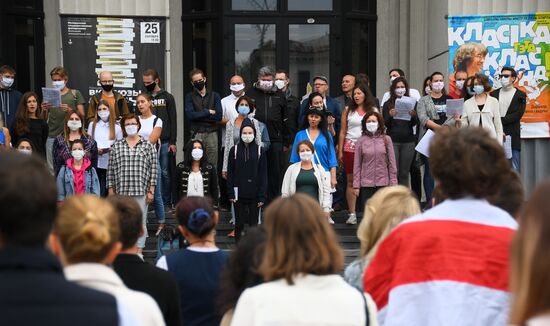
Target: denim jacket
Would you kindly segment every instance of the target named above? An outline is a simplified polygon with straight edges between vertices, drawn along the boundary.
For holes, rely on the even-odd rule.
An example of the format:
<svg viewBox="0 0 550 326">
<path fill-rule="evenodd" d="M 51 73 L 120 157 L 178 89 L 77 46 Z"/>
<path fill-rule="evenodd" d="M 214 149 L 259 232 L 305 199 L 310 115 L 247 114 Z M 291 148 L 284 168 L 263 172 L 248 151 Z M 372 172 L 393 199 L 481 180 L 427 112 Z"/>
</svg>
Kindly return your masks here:
<svg viewBox="0 0 550 326">
<path fill-rule="evenodd" d="M 64 164 L 61 168 L 57 177 L 58 201 L 63 201 L 67 197 L 74 195 L 74 179 L 72 170 Z M 86 169 L 85 174 L 85 194 L 94 194 L 98 196 L 100 195 L 100 189 L 99 180 L 95 169 L 91 166 Z"/>
</svg>

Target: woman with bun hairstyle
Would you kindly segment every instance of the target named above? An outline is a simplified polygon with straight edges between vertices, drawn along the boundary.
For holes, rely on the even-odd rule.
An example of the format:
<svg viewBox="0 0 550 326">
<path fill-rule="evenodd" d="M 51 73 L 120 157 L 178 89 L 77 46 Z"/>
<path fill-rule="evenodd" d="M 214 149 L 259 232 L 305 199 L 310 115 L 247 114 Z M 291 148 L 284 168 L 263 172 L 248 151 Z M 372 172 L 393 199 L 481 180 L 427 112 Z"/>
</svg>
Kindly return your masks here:
<svg viewBox="0 0 550 326">
<path fill-rule="evenodd" d="M 68 198 L 59 209 L 50 240 L 50 246 L 52 250 L 59 258 L 64 267 L 64 273 L 67 279 L 82 286 L 111 294 L 115 297 L 119 305 L 124 306 L 141 324 L 150 326 L 165 325 L 163 317 L 157 304 L 150 296 L 144 293 L 128 289 L 116 273 L 109 266 L 121 250 L 119 221 L 115 209 L 106 201 L 96 196 L 86 195 L 81 195 Z"/>
<path fill-rule="evenodd" d="M 179 230 L 189 245 L 188 247 L 166 256 L 161 257 L 157 263 L 157 267 L 167 270 L 175 276 L 178 284 L 180 296 L 182 319 L 186 325 L 219 326 L 221 318 L 216 311 L 215 301 L 219 292 L 221 271 L 228 257 L 227 253 L 216 246 L 215 241 L 215 229 L 218 219 L 217 211 L 213 209 L 211 200 L 206 197 L 184 197 L 178 204 L 176 208 L 176 216 L 179 226 Z"/>
</svg>

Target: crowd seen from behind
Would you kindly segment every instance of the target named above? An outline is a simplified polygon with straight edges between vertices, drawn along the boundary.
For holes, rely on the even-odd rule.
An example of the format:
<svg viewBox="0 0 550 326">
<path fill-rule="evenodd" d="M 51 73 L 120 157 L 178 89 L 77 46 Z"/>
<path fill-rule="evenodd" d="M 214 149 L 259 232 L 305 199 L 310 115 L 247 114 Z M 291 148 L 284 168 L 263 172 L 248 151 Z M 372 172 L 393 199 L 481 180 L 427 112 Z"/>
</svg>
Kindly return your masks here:
<svg viewBox="0 0 550 326">
<path fill-rule="evenodd" d="M 511 67 L 503 67 L 500 77 L 501 88 L 494 91 L 487 77 L 467 64 L 456 63 L 453 87 L 447 93 L 444 74 L 436 72 L 427 77 L 421 94 L 410 86 L 402 69 L 389 71 L 390 85 L 381 102 L 372 95 L 366 74 L 342 76 L 342 96 L 330 98 L 326 76 L 313 78 L 313 92 L 301 101 L 290 92 L 288 72 L 263 66 L 251 88 L 237 74 L 230 79 L 230 95 L 223 97 L 207 88 L 205 73 L 195 68 L 188 76 L 194 90 L 185 96 L 184 115 L 190 126 L 190 140 L 184 147 L 184 160 L 176 165 L 177 112 L 174 97 L 161 87 L 161 77 L 151 68 L 143 72 L 144 91 L 137 96 L 135 109 L 113 88 L 114 80 L 108 71 L 98 75 L 102 91 L 91 97 L 87 105 L 79 91 L 68 88 L 68 72 L 61 66 L 51 70 L 52 85 L 61 91 L 62 105 L 54 108 L 30 91 L 22 95 L 12 88 L 15 71 L 6 65 L 1 68 L 2 122 L 0 161 L 0 208 L 0 310 L 7 323 L 67 325 L 77 322 L 84 325 L 254 325 L 292 324 L 309 325 L 459 325 L 550 325 L 546 286 L 549 274 L 544 258 L 549 227 L 545 197 L 550 186 L 544 182 L 525 203 L 519 171 L 519 121 L 525 109 L 525 94 L 513 86 L 518 75 Z M 176 250 L 159 256 L 155 266 L 143 261 L 149 205 L 154 209 L 158 224 L 157 236 L 171 229 L 181 241 Z M 356 225 L 361 246 L 358 258 L 344 269 L 344 257 L 331 218 L 333 210 L 347 209 L 347 224 Z M 237 247 L 231 253 L 216 246 L 216 227 L 223 211 L 231 210 Z M 429 133 L 435 133 L 429 147 L 429 157 L 416 152 L 415 145 Z M 447 100 L 465 98 L 462 114 L 447 114 Z M 512 158 L 506 158 L 502 143 L 512 141 Z M 176 226 L 166 225 L 165 214 L 176 216 Z M 402 100 L 416 103 L 406 112 L 401 111 Z M 20 291 L 22 287 L 34 289 L 32 298 Z M 472 56 L 487 50 L 472 48 Z"/>
</svg>

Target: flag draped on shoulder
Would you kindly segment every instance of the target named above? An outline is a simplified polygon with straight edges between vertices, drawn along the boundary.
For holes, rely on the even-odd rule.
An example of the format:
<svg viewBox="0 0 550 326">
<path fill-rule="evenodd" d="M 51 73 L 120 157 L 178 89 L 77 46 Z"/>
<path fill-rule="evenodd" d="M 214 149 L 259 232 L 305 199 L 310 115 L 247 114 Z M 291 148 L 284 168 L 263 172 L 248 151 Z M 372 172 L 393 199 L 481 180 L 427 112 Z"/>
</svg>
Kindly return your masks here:
<svg viewBox="0 0 550 326">
<path fill-rule="evenodd" d="M 408 219 L 402 223 L 381 243 L 375 256 L 365 272 L 363 289 L 373 297 L 379 309 L 379 320 L 381 325 L 408 325 L 437 326 L 467 325 L 471 326 L 506 325 L 509 301 L 508 286 L 509 264 L 509 248 L 517 223 L 508 213 L 489 204 L 484 200 L 468 199 L 446 201 L 424 213 Z"/>
</svg>

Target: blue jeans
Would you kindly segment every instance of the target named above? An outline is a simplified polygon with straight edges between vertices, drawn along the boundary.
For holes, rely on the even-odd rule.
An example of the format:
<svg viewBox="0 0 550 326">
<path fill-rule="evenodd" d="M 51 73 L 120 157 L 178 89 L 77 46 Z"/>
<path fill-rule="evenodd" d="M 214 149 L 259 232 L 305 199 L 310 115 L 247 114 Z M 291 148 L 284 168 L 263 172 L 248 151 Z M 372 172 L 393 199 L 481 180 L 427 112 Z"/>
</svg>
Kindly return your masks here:
<svg viewBox="0 0 550 326">
<path fill-rule="evenodd" d="M 153 206 L 154 204 L 155 213 L 159 224 L 160 223 L 165 223 L 165 214 L 164 203 L 162 199 L 162 192 L 161 188 L 162 186 L 161 177 L 161 173 L 158 173 L 157 181 L 157 185 L 155 188 Z M 160 170 L 160 163 L 159 165 L 159 172 Z"/>
<path fill-rule="evenodd" d="M 428 158 L 422 155 L 422 159 L 424 163 L 424 177 L 423 179 L 424 189 L 426 197 L 426 208 L 430 208 L 432 205 L 432 195 L 434 190 L 435 184 L 434 178 L 431 174 L 429 162 Z"/>
<path fill-rule="evenodd" d="M 512 153 L 512 157 L 510 161 L 512 165 L 512 167 L 516 172 L 520 173 L 521 151 L 519 150 L 514 150 L 513 148 Z"/>
<path fill-rule="evenodd" d="M 171 182 L 169 173 L 169 169 L 170 159 L 169 155 L 173 155 L 169 151 L 169 146 L 170 144 L 166 142 L 161 144 L 159 155 L 160 166 L 159 173 L 161 177 L 162 183 L 160 183 L 161 187 L 162 196 L 162 200 L 164 205 L 168 205 L 172 204 L 172 200 L 171 195 L 172 194 L 171 187 Z"/>
</svg>

